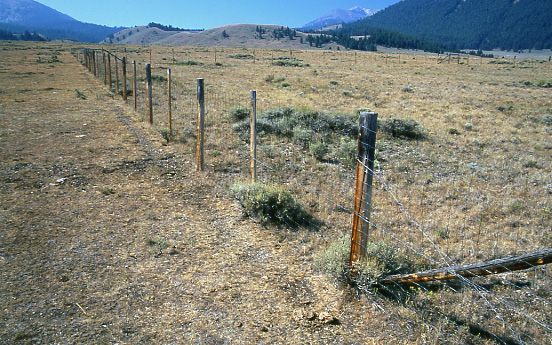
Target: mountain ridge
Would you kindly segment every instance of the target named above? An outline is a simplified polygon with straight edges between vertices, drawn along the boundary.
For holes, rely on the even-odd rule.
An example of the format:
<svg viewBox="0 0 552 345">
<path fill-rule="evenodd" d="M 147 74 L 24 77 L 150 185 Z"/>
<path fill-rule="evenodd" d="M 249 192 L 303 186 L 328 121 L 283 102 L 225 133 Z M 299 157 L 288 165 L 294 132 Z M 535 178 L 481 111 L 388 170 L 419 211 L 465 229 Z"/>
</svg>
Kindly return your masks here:
<svg viewBox="0 0 552 345">
<path fill-rule="evenodd" d="M 372 15 L 378 12 L 380 10 L 367 9 L 356 6 L 347 10 L 341 9 L 337 9 L 327 13 L 324 15 L 300 27 L 301 30 L 314 30 L 337 24 L 353 22 L 367 17 Z"/>
<path fill-rule="evenodd" d="M 100 25 L 82 22 L 45 5 L 33 0 L 0 0 L 0 29 L 6 30 L 14 33 L 35 32 L 39 33 L 53 40 L 60 39 L 67 39 L 93 43 L 97 43 L 109 35 L 121 30 L 122 28 L 104 26 Z"/>
</svg>

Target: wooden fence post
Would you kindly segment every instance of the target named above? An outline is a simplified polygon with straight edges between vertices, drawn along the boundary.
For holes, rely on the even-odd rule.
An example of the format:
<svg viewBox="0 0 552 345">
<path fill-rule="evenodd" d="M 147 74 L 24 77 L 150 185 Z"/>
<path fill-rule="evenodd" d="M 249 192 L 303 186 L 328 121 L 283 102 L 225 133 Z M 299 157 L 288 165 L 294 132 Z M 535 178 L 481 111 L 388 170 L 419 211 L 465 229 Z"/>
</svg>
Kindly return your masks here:
<svg viewBox="0 0 552 345">
<path fill-rule="evenodd" d="M 168 119 L 168 140 L 170 143 L 170 141 L 172 137 L 172 117 L 171 92 L 171 69 L 167 69 L 167 76 L 168 74 L 167 83 L 167 93 Z"/>
<path fill-rule="evenodd" d="M 108 59 L 108 80 L 109 88 L 111 91 L 112 85 L 112 81 L 111 64 L 111 53 L 108 53 L 107 57 Z"/>
<path fill-rule="evenodd" d="M 137 86 L 136 65 L 136 61 L 134 60 L 132 61 L 133 65 L 133 93 L 134 107 L 134 111 L 137 111 Z"/>
<path fill-rule="evenodd" d="M 204 113 L 205 112 L 204 105 L 204 78 L 198 78 L 197 81 L 197 142 L 196 149 L 197 167 L 197 171 L 204 171 Z"/>
<path fill-rule="evenodd" d="M 96 55 L 96 51 L 94 50 L 92 55 L 93 65 L 93 73 L 96 78 L 97 76 L 97 70 L 98 72 L 96 61 L 97 63 Z"/>
<path fill-rule="evenodd" d="M 119 84 L 119 80 L 118 67 L 118 63 L 117 61 L 118 59 L 115 55 L 115 60 L 114 58 L 115 64 L 116 80 L 116 93 L 118 94 L 120 89 Z"/>
<path fill-rule="evenodd" d="M 148 62 L 146 65 L 146 71 L 147 93 L 147 114 L 148 122 L 153 125 L 153 120 L 152 89 L 151 66 Z"/>
<path fill-rule="evenodd" d="M 122 57 L 122 68 L 123 86 L 123 97 L 124 101 L 127 101 L 127 78 L 126 61 L 126 57 Z"/>
<path fill-rule="evenodd" d="M 349 264 L 351 269 L 351 276 L 355 276 L 357 273 L 354 267 L 355 263 L 366 257 L 370 216 L 370 212 L 372 201 L 372 192 L 373 174 L 378 113 L 374 112 L 362 112 L 360 116 L 357 165 L 356 174 L 353 219 L 351 241 L 351 251 Z"/>
<path fill-rule="evenodd" d="M 103 57 L 102 62 L 103 60 L 104 76 L 104 85 L 107 85 L 107 67 L 106 58 L 106 54 L 107 53 L 103 52 Z"/>
<path fill-rule="evenodd" d="M 250 91 L 251 103 L 250 129 L 250 140 L 251 172 L 251 183 L 256 183 L 256 161 L 257 160 L 256 153 L 256 145 L 257 147 L 256 140 L 256 93 L 255 89 Z"/>
</svg>

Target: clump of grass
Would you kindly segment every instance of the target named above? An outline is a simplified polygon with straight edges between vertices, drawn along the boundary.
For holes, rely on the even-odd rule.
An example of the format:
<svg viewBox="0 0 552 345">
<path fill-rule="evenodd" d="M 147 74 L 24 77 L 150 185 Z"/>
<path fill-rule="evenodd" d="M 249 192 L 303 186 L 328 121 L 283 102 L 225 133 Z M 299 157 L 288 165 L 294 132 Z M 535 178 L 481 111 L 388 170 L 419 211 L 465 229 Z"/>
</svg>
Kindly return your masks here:
<svg viewBox="0 0 552 345">
<path fill-rule="evenodd" d="M 295 67 L 308 67 L 311 65 L 303 63 L 302 64 L 301 60 L 291 57 L 279 57 L 272 62 L 272 65 L 276 66 Z"/>
<path fill-rule="evenodd" d="M 426 131 L 417 121 L 413 119 L 401 118 L 391 118 L 378 121 L 378 126 L 382 131 L 390 134 L 394 137 L 402 137 L 412 139 L 421 139 L 426 137 Z"/>
<path fill-rule="evenodd" d="M 407 267 L 401 261 L 394 247 L 383 241 L 370 242 L 367 246 L 367 258 L 353 264 L 354 269 L 358 272 L 356 276 L 349 278 L 351 270 L 349 266 L 351 244 L 349 235 L 342 237 L 331 244 L 329 248 L 323 252 L 315 260 L 315 265 L 320 271 L 341 281 L 349 280 L 356 284 L 358 288 L 363 289 L 369 288 L 376 285 L 378 281 L 387 276 L 394 274 L 399 273 L 402 268 Z"/>
<path fill-rule="evenodd" d="M 104 195 L 108 196 L 114 194 L 115 194 L 115 192 L 113 188 L 109 187 L 104 187 L 100 189 L 100 192 Z"/>
<path fill-rule="evenodd" d="M 200 66 L 204 65 L 200 62 L 199 62 L 192 60 L 189 60 L 181 62 L 177 62 L 174 64 L 181 66 Z"/>
<path fill-rule="evenodd" d="M 244 216 L 258 218 L 264 223 L 270 223 L 288 226 L 292 228 L 299 226 L 309 226 L 312 222 L 313 218 L 298 201 L 297 202 L 291 193 L 278 186 L 273 185 L 236 183 L 230 189 L 231 195 L 238 200 L 243 207 Z"/>
<path fill-rule="evenodd" d="M 229 58 L 240 59 L 253 59 L 254 57 L 253 55 L 249 54 L 237 54 L 233 55 L 230 55 Z"/>
<path fill-rule="evenodd" d="M 348 90 L 343 90 L 342 93 L 343 96 L 349 97 L 353 97 L 353 92 Z"/>
<path fill-rule="evenodd" d="M 552 115 L 548 114 L 548 115 L 543 116 L 542 121 L 543 124 L 548 125 L 552 125 Z"/>
<path fill-rule="evenodd" d="M 163 138 L 168 142 L 166 143 L 170 142 L 171 138 L 174 138 L 176 133 L 175 133 L 174 129 L 170 134 L 168 128 L 162 128 L 158 130 L 160 131 L 159 132 Z"/>
<path fill-rule="evenodd" d="M 75 89 L 75 94 L 77 98 L 84 100 L 87 98 L 85 94 L 80 91 L 79 89 Z"/>
<path fill-rule="evenodd" d="M 160 75 L 153 75 L 151 76 L 152 80 L 152 81 L 157 82 L 167 82 L 167 77 Z"/>
<path fill-rule="evenodd" d="M 325 156 L 329 151 L 327 146 L 324 142 L 316 141 L 318 142 L 314 142 L 310 143 L 309 148 L 309 152 L 315 159 L 319 161 L 323 161 Z"/>
<path fill-rule="evenodd" d="M 237 105 L 231 107 L 228 112 L 228 119 L 234 122 L 241 121 L 249 117 L 250 115 L 250 108 L 245 106 Z"/>
</svg>

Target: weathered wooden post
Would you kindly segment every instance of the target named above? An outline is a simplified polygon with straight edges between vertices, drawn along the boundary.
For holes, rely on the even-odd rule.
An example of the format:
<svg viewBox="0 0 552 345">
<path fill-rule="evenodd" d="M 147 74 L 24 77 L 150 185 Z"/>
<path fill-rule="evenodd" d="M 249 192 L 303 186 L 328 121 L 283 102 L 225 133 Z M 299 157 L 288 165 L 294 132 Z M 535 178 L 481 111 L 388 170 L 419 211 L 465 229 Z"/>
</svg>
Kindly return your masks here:
<svg viewBox="0 0 552 345">
<path fill-rule="evenodd" d="M 197 167 L 197 171 L 204 171 L 204 117 L 205 113 L 204 104 L 204 78 L 198 78 L 197 81 L 197 140 L 196 151 Z"/>
<path fill-rule="evenodd" d="M 168 119 L 168 137 L 167 137 L 169 142 L 171 141 L 172 133 L 172 117 L 171 90 L 171 69 L 167 69 L 167 95 Z"/>
<path fill-rule="evenodd" d="M 132 61 L 133 65 L 133 95 L 134 107 L 134 111 L 137 111 L 137 81 L 136 70 L 137 72 L 136 65 L 136 61 L 134 60 Z"/>
<path fill-rule="evenodd" d="M 108 60 L 108 80 L 109 88 L 111 91 L 112 85 L 112 81 L 111 64 L 111 55 L 109 52 L 107 56 Z"/>
<path fill-rule="evenodd" d="M 98 72 L 97 66 L 96 51 L 93 51 L 92 57 L 93 65 L 93 73 L 96 78 L 97 76 L 97 70 Z"/>
<path fill-rule="evenodd" d="M 359 127 L 358 151 L 356 175 L 353 217 L 350 260 L 351 275 L 355 276 L 357 273 L 354 266 L 356 262 L 366 257 L 369 226 L 370 226 L 370 212 L 372 201 L 372 194 L 373 172 L 375 156 L 375 150 L 378 112 L 361 112 Z"/>
<path fill-rule="evenodd" d="M 106 58 L 106 54 L 107 53 L 103 52 L 103 60 L 104 76 L 104 85 L 107 85 L 107 67 Z"/>
<path fill-rule="evenodd" d="M 152 89 L 152 88 L 151 65 L 149 63 L 147 64 L 146 65 L 146 71 L 147 93 L 147 114 L 148 122 L 153 125 L 153 120 Z"/>
<path fill-rule="evenodd" d="M 257 147 L 256 140 L 256 93 L 255 89 L 250 91 L 251 105 L 250 128 L 250 151 L 251 161 L 250 165 L 251 169 L 251 183 L 256 183 L 256 159 L 257 161 L 256 152 L 256 145 Z"/>
<path fill-rule="evenodd" d="M 127 101 L 127 78 L 126 61 L 126 57 L 122 57 L 122 69 L 123 87 L 123 97 L 124 101 Z"/>
<path fill-rule="evenodd" d="M 117 59 L 118 61 L 118 59 L 115 55 L 115 64 L 116 80 L 116 93 L 118 94 L 120 89 L 119 82 L 118 65 Z"/>
<path fill-rule="evenodd" d="M 516 67 L 516 60 L 517 56 L 514 56 L 514 59 L 513 66 Z"/>
</svg>

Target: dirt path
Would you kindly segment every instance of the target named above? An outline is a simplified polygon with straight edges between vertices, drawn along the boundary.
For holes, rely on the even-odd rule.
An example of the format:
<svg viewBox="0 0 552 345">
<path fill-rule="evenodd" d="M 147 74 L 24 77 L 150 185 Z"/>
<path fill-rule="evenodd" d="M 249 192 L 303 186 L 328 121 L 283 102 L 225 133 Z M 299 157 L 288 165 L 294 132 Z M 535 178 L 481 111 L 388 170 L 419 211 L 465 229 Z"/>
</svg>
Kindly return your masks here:
<svg viewBox="0 0 552 345">
<path fill-rule="evenodd" d="M 253 221 L 241 219 L 240 206 L 228 198 L 209 175 L 194 172 L 192 152 L 179 153 L 150 139 L 147 128 L 133 122 L 131 110 L 118 99 L 112 99 L 105 88 L 66 52 L 59 56 L 61 63 L 36 63 L 38 51 L 23 52 L 4 48 L 0 70 L 0 344 L 110 344 L 192 343 L 196 344 L 311 343 L 366 343 L 370 337 L 382 339 L 375 331 L 356 329 L 370 317 L 369 313 L 345 315 L 342 309 L 342 293 L 322 277 L 313 273 L 293 244 L 283 241 Z M 76 89 L 87 98 L 78 98 Z"/>
</svg>

